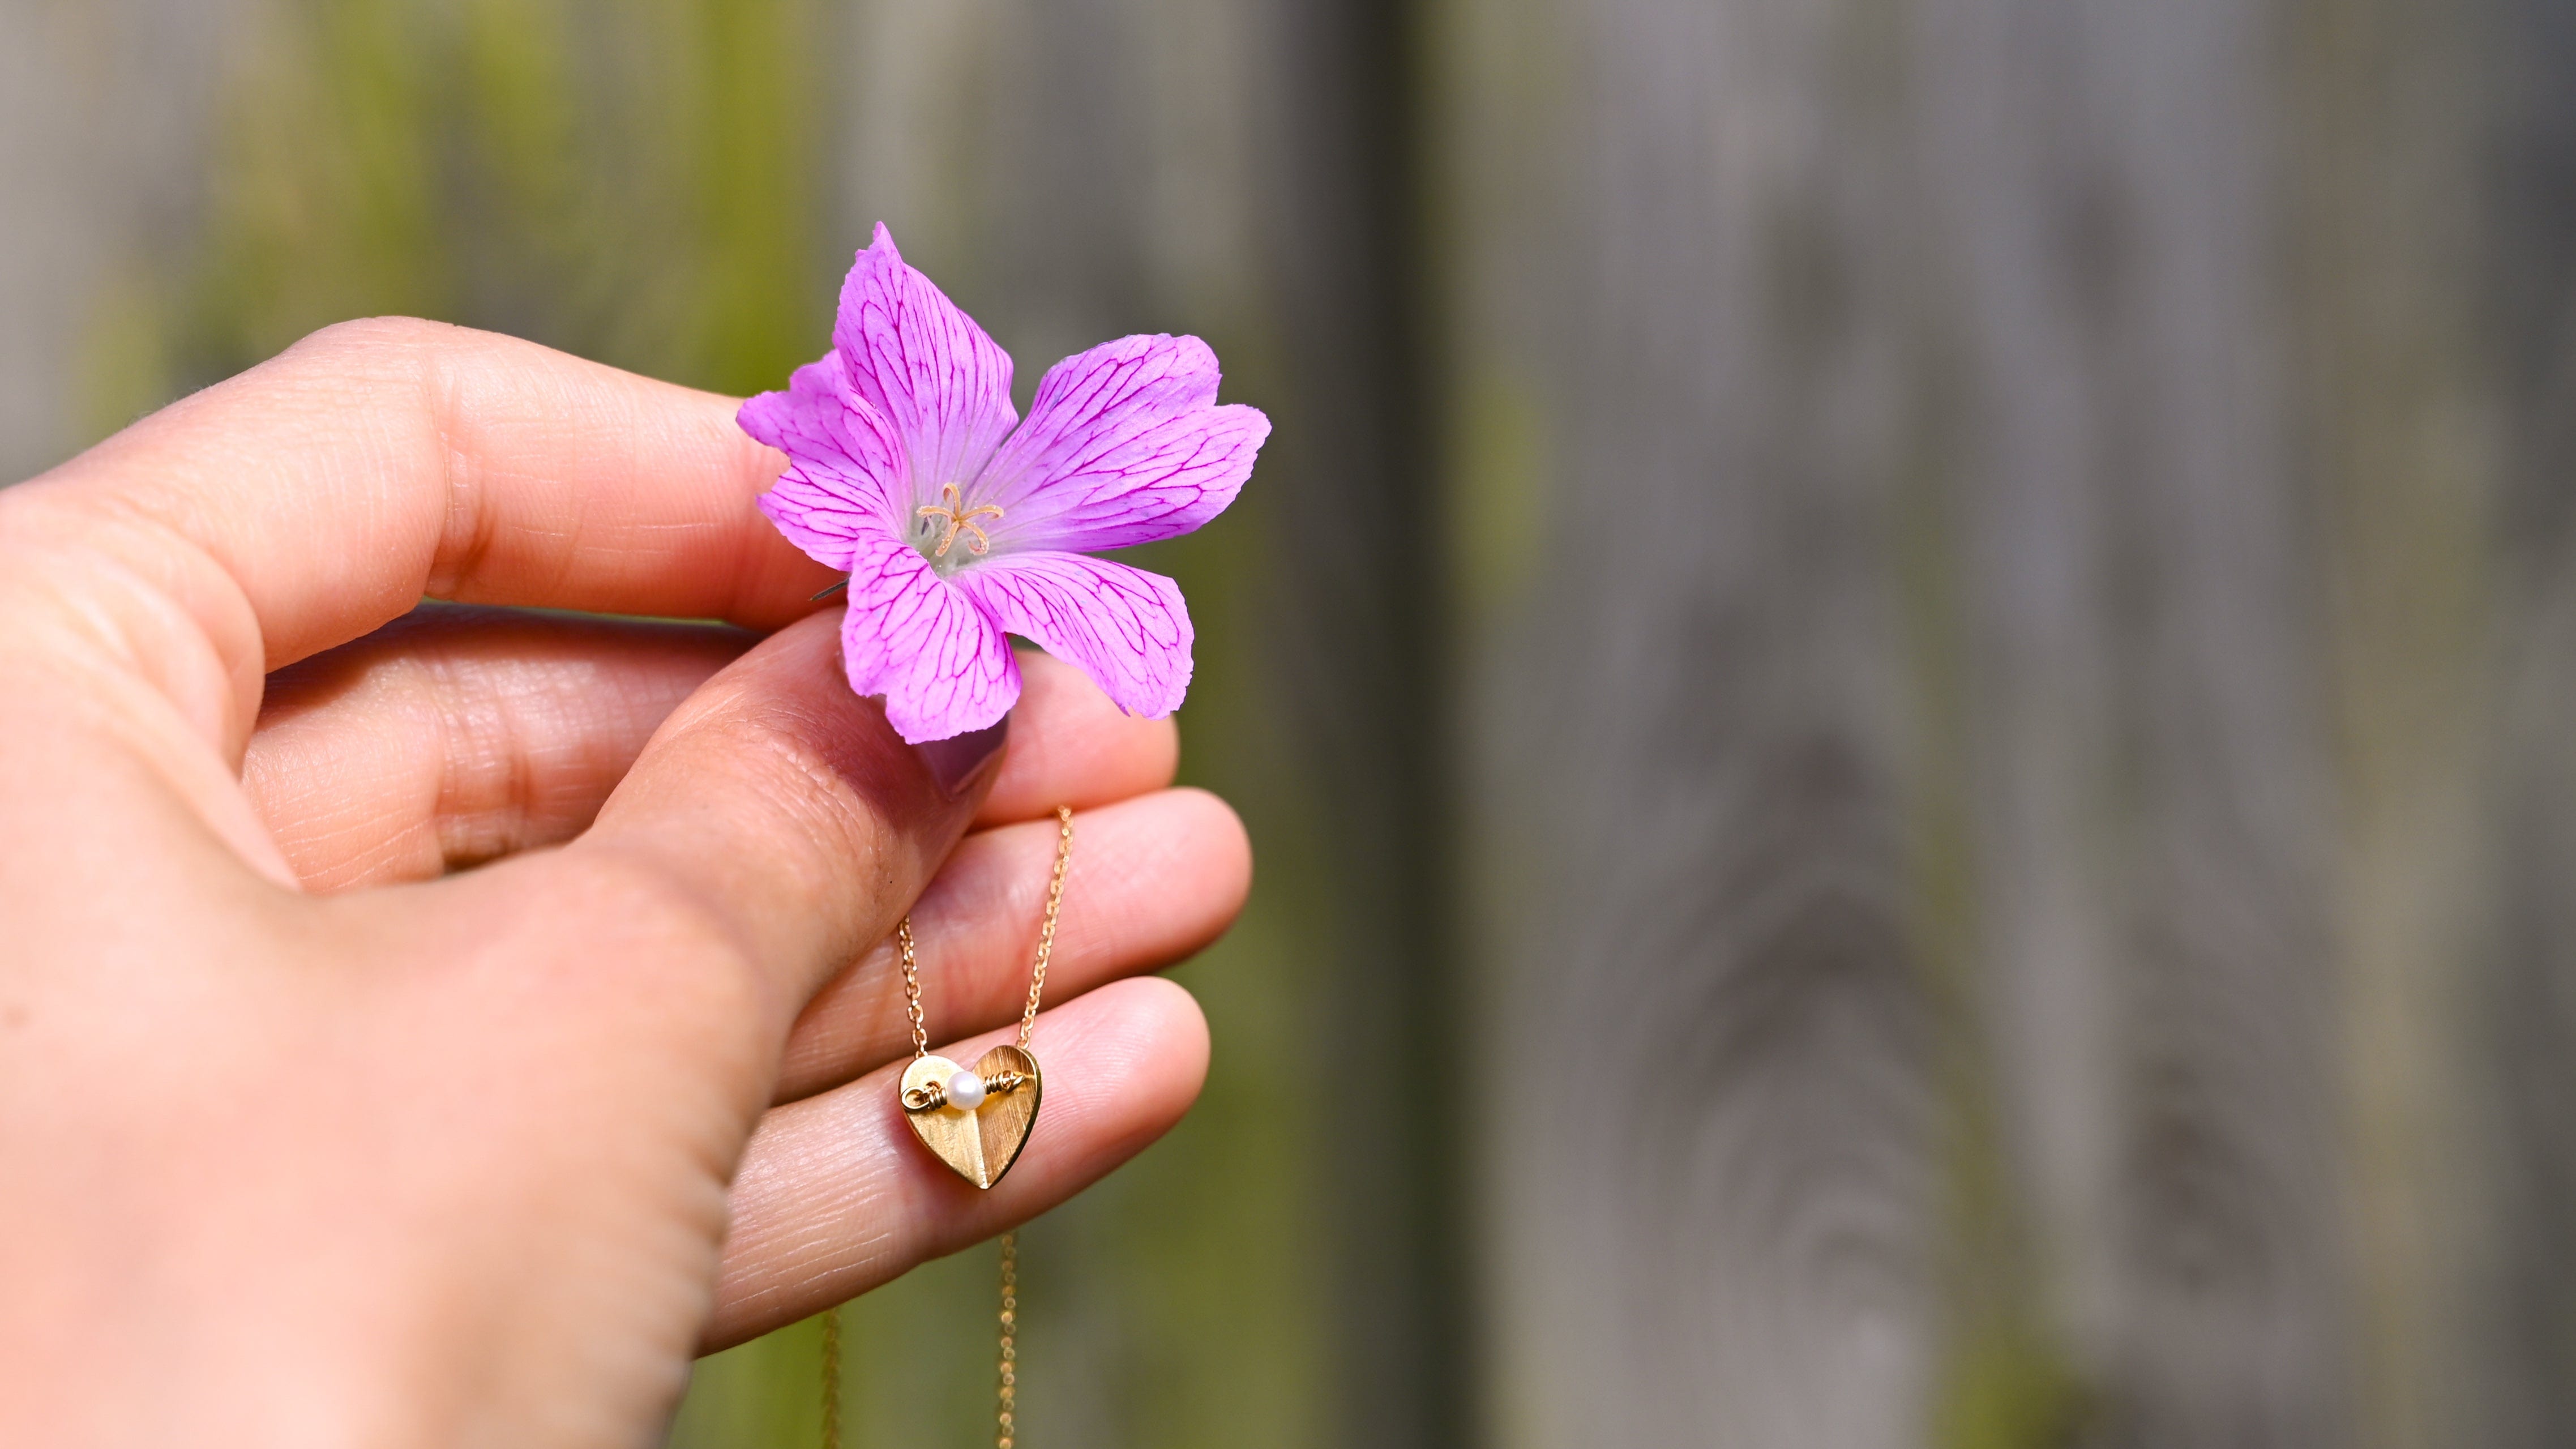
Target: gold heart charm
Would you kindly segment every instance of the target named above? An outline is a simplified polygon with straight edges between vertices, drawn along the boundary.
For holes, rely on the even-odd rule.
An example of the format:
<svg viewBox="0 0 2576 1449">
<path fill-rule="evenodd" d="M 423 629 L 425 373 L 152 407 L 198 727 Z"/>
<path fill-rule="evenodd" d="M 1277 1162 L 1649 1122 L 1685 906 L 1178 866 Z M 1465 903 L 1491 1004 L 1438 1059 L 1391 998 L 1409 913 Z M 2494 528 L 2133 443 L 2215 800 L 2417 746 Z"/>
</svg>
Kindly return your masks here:
<svg viewBox="0 0 2576 1449">
<path fill-rule="evenodd" d="M 1016 1046 L 994 1046 L 977 1062 L 968 1091 L 953 1095 L 981 1097 L 969 1107 L 953 1099 L 951 1083 L 968 1074 L 946 1059 L 935 1055 L 917 1056 L 900 1079 L 899 1099 L 912 1130 L 935 1155 L 978 1188 L 990 1188 L 1002 1178 L 1019 1156 L 1038 1114 L 1042 1079 L 1034 1057 Z"/>
</svg>

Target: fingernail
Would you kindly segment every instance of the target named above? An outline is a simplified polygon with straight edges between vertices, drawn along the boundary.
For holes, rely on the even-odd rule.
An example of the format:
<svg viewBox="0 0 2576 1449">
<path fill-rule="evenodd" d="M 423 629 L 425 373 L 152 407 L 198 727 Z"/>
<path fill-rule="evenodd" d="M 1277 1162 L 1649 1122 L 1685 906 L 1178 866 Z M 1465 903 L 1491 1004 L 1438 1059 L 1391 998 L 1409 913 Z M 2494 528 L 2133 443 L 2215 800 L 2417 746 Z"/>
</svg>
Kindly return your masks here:
<svg viewBox="0 0 2576 1449">
<path fill-rule="evenodd" d="M 999 757 L 1008 735 L 1009 719 L 1007 713 L 1000 721 L 984 729 L 921 745 L 917 747 L 944 793 L 952 800 L 963 794 L 985 767 Z"/>
</svg>

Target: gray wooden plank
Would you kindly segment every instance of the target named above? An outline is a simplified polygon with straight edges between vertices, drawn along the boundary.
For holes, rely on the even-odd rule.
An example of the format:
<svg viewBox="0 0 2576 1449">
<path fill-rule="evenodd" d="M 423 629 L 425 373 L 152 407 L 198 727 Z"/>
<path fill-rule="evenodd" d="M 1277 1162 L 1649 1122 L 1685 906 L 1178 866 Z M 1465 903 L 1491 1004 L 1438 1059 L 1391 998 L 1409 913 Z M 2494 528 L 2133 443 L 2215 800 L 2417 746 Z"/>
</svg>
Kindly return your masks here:
<svg viewBox="0 0 2576 1449">
<path fill-rule="evenodd" d="M 2483 831 L 2462 955 L 2477 963 L 2461 1050 L 2464 1135 L 2478 1145 L 2458 1318 L 2440 1326 L 2457 1331 L 2467 1407 L 2459 1427 L 2480 1442 L 2514 1446 L 2564 1442 L 2576 1420 L 2576 1070 L 2576 749 L 2568 722 L 2576 716 L 2576 27 L 2564 6 L 2502 0 L 2484 11 L 2468 59 L 2487 107 L 2476 141 L 2481 185 L 2464 223 L 2476 228 L 2474 318 L 2501 435 L 2494 502 L 2475 541 L 2488 547 L 2487 639 L 2478 643 L 2498 683 L 2478 741 L 2489 776 L 2476 823 Z"/>
<path fill-rule="evenodd" d="M 2321 646 L 2310 536 L 2283 414 L 2289 382 L 2269 266 L 2283 226 L 2273 74 L 2263 65 L 2264 7 L 2220 4 L 2184 10 L 1975 5 L 1933 8 L 1923 33 L 1941 40 L 1924 87 L 1948 132 L 1934 155 L 1969 290 L 1959 311 L 1976 427 L 1962 470 L 1971 647 L 1990 1003 L 2058 1316 L 2113 1442 L 2247 1444 L 2338 1443 L 2346 1432 L 2334 974 L 2327 931 Z"/>
<path fill-rule="evenodd" d="M 1454 507 L 1528 510 L 1479 565 L 1472 957 L 1482 965 L 1481 1088 L 1496 1107 L 1484 1134 L 1500 1443 L 1895 1444 L 1913 1442 L 1933 1372 L 1937 1087 L 1929 985 L 1907 929 L 1906 794 L 1912 703 L 1895 596 L 1893 517 L 1918 460 L 1916 288 L 1904 248 L 1881 244 L 1909 215 L 1904 131 L 1872 95 L 1886 80 L 1868 17 L 1837 6 L 1608 4 L 1452 6 L 1457 190 L 1443 231 L 1460 281 L 1451 365 L 1475 427 L 1518 429 L 1522 454 L 1481 456 Z"/>
<path fill-rule="evenodd" d="M 1482 585 L 1480 836 L 1500 1115 L 1486 1137 L 1505 1337 L 1495 1375 L 1516 1442 L 1902 1443 L 1928 1435 L 1968 1372 L 1952 1255 L 1995 1228 L 1940 1220 L 1984 1108 L 1944 1064 L 1969 1059 L 2000 1101 L 2008 1193 L 1985 1207 L 2033 1230 L 2019 1251 L 2047 1342 L 2077 1382 L 2032 1433 L 2160 1443 L 2338 1443 L 2351 1424 L 2337 964 L 2328 914 L 2332 810 L 2317 539 L 2294 444 L 2274 249 L 2283 243 L 2280 98 L 2266 6 L 1496 4 L 1454 4 L 1457 306 L 1463 418 L 1518 415 L 1531 444 L 1469 477 L 1468 507 L 1540 499 Z M 1587 1091 L 1525 1064 L 1596 1060 L 1658 1084 L 1613 1126 Z M 1960 851 L 1971 886 L 1963 921 L 1926 913 L 1910 876 Z M 1967 941 L 1973 1019 L 1945 1014 L 1939 962 L 1952 931 Z M 1928 814 L 1956 767 L 1970 783 L 1958 834 Z"/>
</svg>

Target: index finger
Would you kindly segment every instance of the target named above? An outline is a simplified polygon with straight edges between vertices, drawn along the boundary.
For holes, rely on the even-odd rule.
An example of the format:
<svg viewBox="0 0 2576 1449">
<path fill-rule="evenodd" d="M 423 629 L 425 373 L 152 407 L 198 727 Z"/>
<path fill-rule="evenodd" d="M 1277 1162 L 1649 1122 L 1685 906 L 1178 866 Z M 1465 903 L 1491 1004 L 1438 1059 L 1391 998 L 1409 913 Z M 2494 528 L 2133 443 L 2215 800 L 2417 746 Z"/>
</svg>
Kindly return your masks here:
<svg viewBox="0 0 2576 1449">
<path fill-rule="evenodd" d="M 104 519 L 143 521 L 128 547 L 194 546 L 230 581 L 256 622 L 260 659 L 227 661 L 264 672 L 360 636 L 431 598 L 717 620 L 768 629 L 811 610 L 810 595 L 833 575 L 781 539 L 752 506 L 782 462 L 734 426 L 735 400 L 655 381 L 500 335 L 408 319 L 379 319 L 327 328 L 259 366 L 158 412 L 29 487 Z M 239 629 L 210 618 L 207 635 L 238 649 Z"/>
</svg>

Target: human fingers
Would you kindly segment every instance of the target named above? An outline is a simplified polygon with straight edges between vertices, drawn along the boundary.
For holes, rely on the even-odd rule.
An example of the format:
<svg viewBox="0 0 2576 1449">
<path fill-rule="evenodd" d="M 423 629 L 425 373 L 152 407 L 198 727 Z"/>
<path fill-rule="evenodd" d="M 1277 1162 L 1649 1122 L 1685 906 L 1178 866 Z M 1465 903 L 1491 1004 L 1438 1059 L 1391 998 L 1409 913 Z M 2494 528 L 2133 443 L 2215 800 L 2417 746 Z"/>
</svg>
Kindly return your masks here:
<svg viewBox="0 0 2576 1449">
<path fill-rule="evenodd" d="M 932 1157 L 907 1126 L 894 1094 L 901 1064 L 890 1064 L 845 1087 L 771 1110 L 754 1136 L 735 1177 L 715 1309 L 700 1351 L 725 1348 L 872 1289 L 927 1259 L 943 1256 L 1047 1211 L 1118 1166 L 1175 1124 L 1199 1094 L 1209 1057 L 1205 1021 L 1185 990 L 1160 978 L 1139 978 L 1103 987 L 1040 1016 L 1031 1043 L 1043 1071 L 1042 1107 L 1023 1153 L 998 1185 L 979 1191 Z M 939 1050 L 952 1060 L 969 1061 L 1011 1036 L 1005 1031 Z"/>
<path fill-rule="evenodd" d="M 308 891 L 427 878 L 570 837 L 586 826 L 653 730 L 686 695 L 754 642 L 754 635 L 727 627 L 577 617 L 432 603 L 358 640 L 273 674 L 242 772 L 252 801 Z M 1022 651 L 1025 688 L 1013 718 L 1026 722 L 979 814 L 979 825 L 1051 814 L 1055 802 L 1083 809 L 1167 784 L 1178 752 L 1170 722 L 1123 715 L 1081 671 L 1041 653 Z"/>
<path fill-rule="evenodd" d="M 915 749 L 893 733 L 880 704 L 852 694 L 842 670 L 837 620 L 818 616 L 790 625 L 717 674 L 667 719 L 602 807 L 592 828 L 561 851 L 563 870 L 608 872 L 694 906 L 726 957 L 709 969 L 735 968 L 760 997 L 763 1036 L 773 1053 L 814 988 L 892 927 L 964 831 L 1003 742 L 1000 727 L 978 740 Z"/>
<path fill-rule="evenodd" d="M 1172 965 L 1208 945 L 1233 922 L 1250 887 L 1251 853 L 1242 824 L 1220 799 L 1199 790 L 1165 790 L 1080 813 L 1046 988 L 1047 999 L 1063 1002 L 1112 980 Z M 947 1037 L 989 1029 L 1017 1019 L 1023 1007 L 1058 835 L 1052 818 L 977 832 L 963 840 L 910 911 L 926 1022 Z M 785 1053 L 776 1097 L 791 1100 L 839 1085 L 898 1056 L 910 1047 L 898 946 L 887 938 L 819 991 L 795 1024 Z"/>
<path fill-rule="evenodd" d="M 976 816 L 978 828 L 1050 817 L 1061 804 L 1081 811 L 1169 785 L 1178 763 L 1178 735 L 1172 719 L 1149 719 L 1124 713 L 1080 669 L 1039 650 L 1018 650 L 1024 688 L 1012 715 L 1015 721 L 1044 721 L 1041 727 L 1015 728 L 1011 748 Z"/>
<path fill-rule="evenodd" d="M 160 646 L 161 614 L 173 603 L 191 618 L 237 690 L 237 731 L 247 734 L 261 673 L 367 633 L 430 597 L 773 626 L 804 613 L 829 572 L 788 545 L 751 505 L 781 464 L 733 424 L 737 401 L 646 379 L 502 336 L 400 318 L 325 328 L 268 362 L 162 410 L 21 490 L 27 525 L 87 554 L 63 574 L 105 616 L 133 615 L 131 634 Z"/>
<path fill-rule="evenodd" d="M 427 606 L 361 639 L 300 662 L 273 676 L 243 763 L 243 786 L 305 888 L 322 891 L 429 878 L 530 847 L 567 840 L 584 828 L 663 719 L 694 690 L 756 641 L 734 628 L 536 615 L 493 609 Z"/>
</svg>

